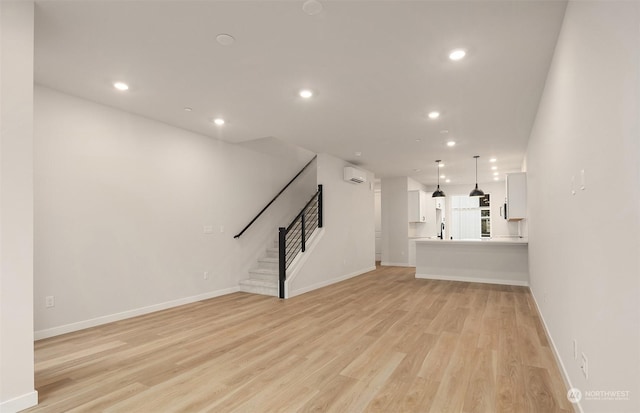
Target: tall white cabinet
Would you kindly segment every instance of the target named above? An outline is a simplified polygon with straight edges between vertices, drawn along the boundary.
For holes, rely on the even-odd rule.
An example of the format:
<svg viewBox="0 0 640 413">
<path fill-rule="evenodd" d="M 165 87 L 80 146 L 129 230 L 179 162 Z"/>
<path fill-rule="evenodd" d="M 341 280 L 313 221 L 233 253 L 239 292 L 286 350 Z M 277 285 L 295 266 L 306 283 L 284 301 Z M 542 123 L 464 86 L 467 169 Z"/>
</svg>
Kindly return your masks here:
<svg viewBox="0 0 640 413">
<path fill-rule="evenodd" d="M 430 198 L 427 193 L 421 190 L 412 190 L 408 192 L 408 221 L 412 223 L 421 222 L 427 222 L 427 218 L 429 210 L 428 207 Z"/>
<path fill-rule="evenodd" d="M 512 173 L 506 174 L 506 220 L 513 221 L 521 220 L 526 218 L 526 203 L 527 199 L 526 194 L 527 194 L 526 187 L 526 172 L 520 172 L 518 173 Z"/>
</svg>

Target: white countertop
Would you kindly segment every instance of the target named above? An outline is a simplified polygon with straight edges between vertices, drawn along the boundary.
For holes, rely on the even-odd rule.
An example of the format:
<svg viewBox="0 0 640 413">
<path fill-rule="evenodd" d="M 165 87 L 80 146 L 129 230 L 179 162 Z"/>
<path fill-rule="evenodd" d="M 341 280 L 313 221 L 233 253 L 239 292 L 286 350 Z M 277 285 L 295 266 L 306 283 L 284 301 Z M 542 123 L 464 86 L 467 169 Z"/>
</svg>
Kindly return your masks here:
<svg viewBox="0 0 640 413">
<path fill-rule="evenodd" d="M 443 239 L 445 240 L 437 239 L 425 238 L 415 239 L 416 244 L 432 244 L 455 245 L 528 245 L 528 240 L 525 238 L 493 238 L 477 240 L 476 239 L 470 240 L 457 240 Z"/>
</svg>

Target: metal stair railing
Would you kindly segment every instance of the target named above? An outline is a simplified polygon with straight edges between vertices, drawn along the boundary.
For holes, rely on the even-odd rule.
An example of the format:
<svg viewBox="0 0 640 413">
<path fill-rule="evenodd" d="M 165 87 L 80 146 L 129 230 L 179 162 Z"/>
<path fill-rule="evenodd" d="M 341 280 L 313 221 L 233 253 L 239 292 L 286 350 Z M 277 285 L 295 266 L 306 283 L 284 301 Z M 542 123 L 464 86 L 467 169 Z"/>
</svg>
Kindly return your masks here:
<svg viewBox="0 0 640 413">
<path fill-rule="evenodd" d="M 318 184 L 318 190 L 288 226 L 279 228 L 279 297 L 283 300 L 285 290 L 286 272 L 288 268 L 300 252 L 305 252 L 306 248 L 306 242 L 316 229 L 323 227 L 323 186 Z"/>
<path fill-rule="evenodd" d="M 234 236 L 235 239 L 240 238 L 247 229 L 267 210 L 286 189 L 306 170 L 317 157 L 315 154 L 314 157 L 293 177 L 264 208 L 243 228 L 239 233 Z"/>
</svg>

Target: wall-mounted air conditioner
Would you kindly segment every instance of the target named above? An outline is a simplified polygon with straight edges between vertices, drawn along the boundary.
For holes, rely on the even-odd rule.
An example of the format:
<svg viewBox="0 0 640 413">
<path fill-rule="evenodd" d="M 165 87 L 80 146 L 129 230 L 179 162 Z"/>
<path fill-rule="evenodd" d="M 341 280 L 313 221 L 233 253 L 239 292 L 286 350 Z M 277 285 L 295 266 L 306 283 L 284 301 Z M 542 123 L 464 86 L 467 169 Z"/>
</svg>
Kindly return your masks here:
<svg viewBox="0 0 640 413">
<path fill-rule="evenodd" d="M 344 180 L 348 182 L 355 183 L 362 183 L 366 182 L 366 176 L 365 172 L 360 170 L 356 168 L 348 166 L 344 168 Z"/>
</svg>

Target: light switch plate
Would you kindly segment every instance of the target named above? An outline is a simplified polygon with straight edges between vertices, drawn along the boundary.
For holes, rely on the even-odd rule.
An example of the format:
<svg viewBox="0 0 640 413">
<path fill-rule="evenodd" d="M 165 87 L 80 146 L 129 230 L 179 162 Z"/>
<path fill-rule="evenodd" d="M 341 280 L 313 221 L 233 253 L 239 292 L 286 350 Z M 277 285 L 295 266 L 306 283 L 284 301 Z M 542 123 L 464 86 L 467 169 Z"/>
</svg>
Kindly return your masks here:
<svg viewBox="0 0 640 413">
<path fill-rule="evenodd" d="M 55 307 L 55 297 L 53 296 L 46 296 L 45 299 L 45 306 L 46 308 L 50 308 Z"/>
</svg>

